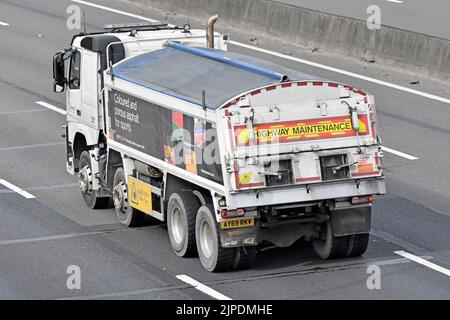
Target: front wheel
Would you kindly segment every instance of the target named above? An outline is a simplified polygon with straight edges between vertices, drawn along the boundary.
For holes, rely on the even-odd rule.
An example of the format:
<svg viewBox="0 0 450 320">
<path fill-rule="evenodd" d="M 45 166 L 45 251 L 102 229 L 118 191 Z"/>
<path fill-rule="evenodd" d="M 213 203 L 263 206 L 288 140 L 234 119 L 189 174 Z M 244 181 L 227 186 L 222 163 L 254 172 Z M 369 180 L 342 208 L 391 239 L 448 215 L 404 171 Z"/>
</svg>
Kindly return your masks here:
<svg viewBox="0 0 450 320">
<path fill-rule="evenodd" d="M 195 233 L 198 255 L 203 266 L 207 271 L 216 272 L 229 270 L 233 268 L 234 256 L 234 248 L 223 248 L 220 241 L 219 229 L 214 216 L 214 209 L 209 205 L 199 207 L 196 219 Z"/>
<path fill-rule="evenodd" d="M 126 181 L 124 172 L 123 168 L 118 168 L 115 173 L 114 178 L 114 184 L 113 197 L 115 210 L 119 221 L 122 225 L 129 227 L 136 227 L 141 226 L 144 222 L 145 218 L 145 214 L 131 207 L 128 200 L 128 193 Z"/>
<path fill-rule="evenodd" d="M 79 180 L 79 186 L 84 200 L 87 206 L 92 209 L 102 209 L 107 207 L 109 203 L 110 199 L 109 197 L 97 197 L 97 191 L 93 189 L 93 177 L 90 155 L 89 151 L 83 151 L 80 157 L 79 164 L 79 168 L 80 168 L 78 176 Z"/>
</svg>

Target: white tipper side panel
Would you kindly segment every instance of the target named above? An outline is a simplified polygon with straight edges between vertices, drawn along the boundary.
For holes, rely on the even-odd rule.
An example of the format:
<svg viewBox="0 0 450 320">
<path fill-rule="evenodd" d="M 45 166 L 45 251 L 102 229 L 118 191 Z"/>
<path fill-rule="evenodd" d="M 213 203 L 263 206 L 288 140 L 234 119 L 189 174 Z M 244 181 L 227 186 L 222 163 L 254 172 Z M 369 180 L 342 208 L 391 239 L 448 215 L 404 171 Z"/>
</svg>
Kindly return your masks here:
<svg viewBox="0 0 450 320">
<path fill-rule="evenodd" d="M 203 110 L 198 105 L 194 105 L 190 103 L 152 90 L 117 78 L 112 81 L 110 76 L 105 76 L 105 90 L 109 90 L 114 89 L 134 96 L 141 99 L 169 109 L 169 110 L 182 112 L 187 115 L 206 120 L 212 123 L 216 123 L 216 113 L 212 110 Z M 189 172 L 174 165 L 169 164 L 164 161 L 148 155 L 133 148 L 131 148 L 120 143 L 109 139 L 108 146 L 125 155 L 156 167 L 164 171 L 186 180 L 194 183 L 204 188 L 221 194 L 225 194 L 225 190 L 224 186 Z M 108 108 L 106 108 L 107 125 L 106 134 L 109 135 L 111 119 Z M 106 94 L 106 102 L 108 105 L 108 94 Z"/>
</svg>

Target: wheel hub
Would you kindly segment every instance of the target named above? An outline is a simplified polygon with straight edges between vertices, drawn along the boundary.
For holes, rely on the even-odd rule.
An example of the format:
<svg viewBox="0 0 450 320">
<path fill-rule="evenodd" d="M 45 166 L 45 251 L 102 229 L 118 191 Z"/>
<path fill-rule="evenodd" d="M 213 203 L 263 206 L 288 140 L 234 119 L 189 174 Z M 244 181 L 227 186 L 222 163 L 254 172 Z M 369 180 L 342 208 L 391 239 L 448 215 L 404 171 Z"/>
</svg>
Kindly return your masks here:
<svg viewBox="0 0 450 320">
<path fill-rule="evenodd" d="M 82 193 L 88 193 L 92 191 L 92 174 L 89 166 L 86 166 L 82 169 L 81 169 L 78 176 L 79 180 L 79 186 Z"/>
<path fill-rule="evenodd" d="M 125 185 L 122 181 L 114 188 L 113 197 L 114 205 L 117 211 L 124 212 L 128 209 L 128 199 L 127 190 Z"/>
</svg>

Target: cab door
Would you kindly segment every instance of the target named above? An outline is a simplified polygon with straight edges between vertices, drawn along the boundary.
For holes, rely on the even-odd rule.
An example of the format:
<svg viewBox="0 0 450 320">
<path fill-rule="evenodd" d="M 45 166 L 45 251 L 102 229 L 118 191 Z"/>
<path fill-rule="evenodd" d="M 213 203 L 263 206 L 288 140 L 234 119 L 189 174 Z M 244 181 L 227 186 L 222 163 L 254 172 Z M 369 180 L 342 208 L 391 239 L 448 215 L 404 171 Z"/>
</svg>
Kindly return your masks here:
<svg viewBox="0 0 450 320">
<path fill-rule="evenodd" d="M 98 93 L 98 86 L 99 68 L 98 53 L 87 50 L 79 49 L 72 54 L 69 67 L 67 105 L 68 119 L 87 126 L 94 129 L 99 129 Z"/>
<path fill-rule="evenodd" d="M 77 115 L 81 115 L 81 62 L 82 50 L 75 50 L 71 55 L 69 66 L 68 77 L 68 85 L 66 98 L 67 112 L 68 118 L 75 118 L 80 117 Z"/>
</svg>

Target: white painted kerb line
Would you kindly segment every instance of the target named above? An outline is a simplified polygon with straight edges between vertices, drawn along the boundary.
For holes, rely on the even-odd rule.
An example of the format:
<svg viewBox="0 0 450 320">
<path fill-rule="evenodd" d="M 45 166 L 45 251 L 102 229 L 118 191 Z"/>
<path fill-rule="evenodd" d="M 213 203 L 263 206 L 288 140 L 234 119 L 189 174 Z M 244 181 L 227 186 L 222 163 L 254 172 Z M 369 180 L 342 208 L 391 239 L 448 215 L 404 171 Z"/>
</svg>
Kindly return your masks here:
<svg viewBox="0 0 450 320">
<path fill-rule="evenodd" d="M 4 185 L 7 188 L 19 194 L 27 199 L 33 199 L 36 197 L 31 194 L 21 189 L 5 180 L 1 179 L 0 180 L 0 184 Z"/>
<path fill-rule="evenodd" d="M 405 158 L 409 160 L 416 160 L 420 159 L 416 157 L 399 151 L 383 146 L 382 149 L 382 151 L 390 153 L 398 156 L 401 157 Z"/>
<path fill-rule="evenodd" d="M 395 251 L 394 253 L 413 261 L 429 268 L 444 274 L 448 276 L 450 276 L 450 270 L 447 269 L 424 259 L 411 254 L 404 251 Z"/>
<path fill-rule="evenodd" d="M 450 104 L 450 99 L 445 98 L 416 90 L 373 78 L 355 73 L 317 63 L 303 59 L 293 57 L 283 54 L 269 50 L 241 43 L 240 42 L 230 41 L 230 44 L 242 47 L 248 49 L 271 55 L 293 61 L 308 65 L 341 74 L 348 76 L 377 84 L 395 89 L 420 96 L 441 102 L 445 103 Z"/>
<path fill-rule="evenodd" d="M 232 299 L 224 295 L 205 285 L 190 277 L 186 275 L 177 275 L 176 278 L 192 286 L 196 289 L 218 300 L 232 300 Z"/>
<path fill-rule="evenodd" d="M 67 113 L 66 111 L 52 105 L 48 103 L 40 101 L 37 101 L 36 104 L 37 104 L 51 110 L 61 114 L 64 115 L 68 114 Z"/>
<path fill-rule="evenodd" d="M 85 1 L 79 0 L 71 0 L 72 2 L 88 6 L 107 11 L 127 16 L 145 21 L 152 22 L 160 22 L 157 20 L 130 13 L 115 9 L 107 7 L 93 3 Z"/>
</svg>

